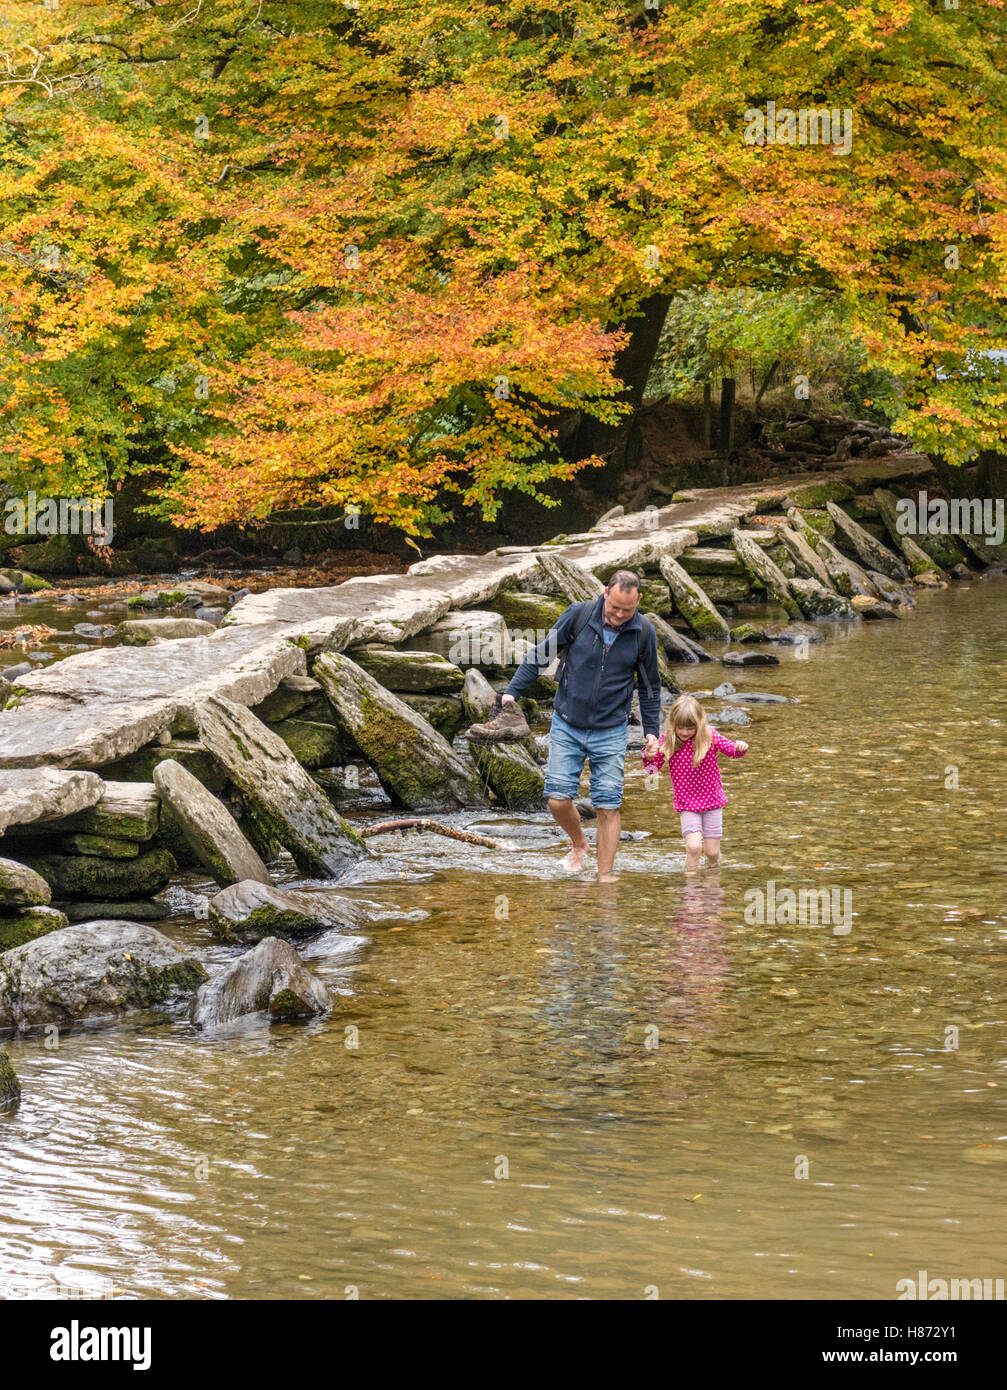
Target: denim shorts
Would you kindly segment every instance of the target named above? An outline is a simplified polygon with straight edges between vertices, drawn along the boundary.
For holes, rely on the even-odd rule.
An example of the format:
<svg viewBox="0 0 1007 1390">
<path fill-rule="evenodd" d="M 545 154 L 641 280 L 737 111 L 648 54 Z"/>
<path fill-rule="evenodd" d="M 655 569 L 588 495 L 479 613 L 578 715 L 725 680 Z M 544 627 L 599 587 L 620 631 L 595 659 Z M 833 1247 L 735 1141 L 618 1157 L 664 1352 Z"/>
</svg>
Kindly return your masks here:
<svg viewBox="0 0 1007 1390">
<path fill-rule="evenodd" d="M 622 805 L 624 768 L 628 737 L 628 723 L 601 729 L 586 730 L 574 728 L 554 713 L 552 717 L 548 760 L 545 781 L 545 798 L 574 800 L 578 797 L 580 777 L 586 760 L 590 769 L 590 799 L 595 808 L 616 809 Z"/>
</svg>

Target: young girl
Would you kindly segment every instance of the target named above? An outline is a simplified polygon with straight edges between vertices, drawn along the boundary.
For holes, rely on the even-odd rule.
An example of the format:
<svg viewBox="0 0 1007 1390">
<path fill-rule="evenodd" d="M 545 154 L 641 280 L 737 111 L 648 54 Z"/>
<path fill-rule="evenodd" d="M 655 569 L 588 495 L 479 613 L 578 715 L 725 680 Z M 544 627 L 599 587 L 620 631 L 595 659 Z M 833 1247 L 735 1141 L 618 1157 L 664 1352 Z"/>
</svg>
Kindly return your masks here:
<svg viewBox="0 0 1007 1390">
<path fill-rule="evenodd" d="M 643 760 L 648 772 L 660 772 L 667 756 L 676 812 L 680 812 L 682 833 L 686 849 L 686 870 L 698 868 L 701 849 L 705 852 L 708 864 L 715 865 L 719 862 L 722 827 L 722 808 L 728 803 L 722 785 L 717 758 L 718 751 L 732 758 L 742 757 L 749 750 L 746 742 L 728 740 L 709 725 L 704 711 L 696 698 L 686 694 L 678 697 L 666 712 L 656 758 Z"/>
</svg>

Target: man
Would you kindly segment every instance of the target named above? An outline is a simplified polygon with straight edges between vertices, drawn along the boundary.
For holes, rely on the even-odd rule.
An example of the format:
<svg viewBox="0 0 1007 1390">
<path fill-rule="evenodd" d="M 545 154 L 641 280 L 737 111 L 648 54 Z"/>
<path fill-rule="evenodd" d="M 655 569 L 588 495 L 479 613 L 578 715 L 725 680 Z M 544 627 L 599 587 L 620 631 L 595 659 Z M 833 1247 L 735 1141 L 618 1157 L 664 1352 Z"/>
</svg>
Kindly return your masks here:
<svg viewBox="0 0 1007 1390">
<path fill-rule="evenodd" d="M 528 727 L 515 700 L 559 654 L 561 659 L 552 721 L 545 790 L 551 814 L 572 842 L 562 866 L 569 872 L 580 872 L 588 848 L 575 802 L 585 758 L 590 768 L 590 797 L 597 811 L 597 861 L 599 882 L 615 881 L 614 862 L 620 835 L 624 769 L 630 708 L 635 684 L 640 684 L 640 708 L 647 756 L 656 756 L 660 713 L 660 689 L 655 628 L 638 614 L 642 583 L 636 574 L 620 569 L 598 599 L 568 606 L 544 641 L 527 655 L 502 696 L 500 712 L 486 724 L 471 726 L 467 736 L 475 741 L 513 741 L 528 735 Z"/>
</svg>

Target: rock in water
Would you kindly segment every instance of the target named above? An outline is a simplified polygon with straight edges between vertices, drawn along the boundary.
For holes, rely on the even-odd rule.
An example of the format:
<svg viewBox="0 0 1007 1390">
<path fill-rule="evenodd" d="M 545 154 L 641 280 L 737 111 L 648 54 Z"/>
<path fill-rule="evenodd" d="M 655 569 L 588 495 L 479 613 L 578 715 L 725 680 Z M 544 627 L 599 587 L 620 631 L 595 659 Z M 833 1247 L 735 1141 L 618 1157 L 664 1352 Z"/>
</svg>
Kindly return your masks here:
<svg viewBox="0 0 1007 1390">
<path fill-rule="evenodd" d="M 814 579 L 826 589 L 834 588 L 827 567 L 822 559 L 802 533 L 787 526 L 779 527 L 777 533 L 782 543 L 794 562 L 799 577 Z"/>
<path fill-rule="evenodd" d="M 779 658 L 771 654 L 740 650 L 727 650 L 722 657 L 722 663 L 726 666 L 758 666 L 779 665 Z"/>
<path fill-rule="evenodd" d="M 290 851 L 301 870 L 315 877 L 337 878 L 368 853 L 363 840 L 338 813 L 302 767 L 296 762 L 283 740 L 259 721 L 247 708 L 215 695 L 194 707 L 201 741 L 241 791 L 245 803 L 267 833 Z"/>
<path fill-rule="evenodd" d="M 141 900 L 72 902 L 63 902 L 59 905 L 71 923 L 95 920 L 123 920 L 133 922 L 142 922 L 162 920 L 170 916 L 170 908 L 165 902 L 152 899 Z"/>
<path fill-rule="evenodd" d="M 338 927 L 356 931 L 366 923 L 365 910 L 354 901 L 333 892 L 281 889 L 252 879 L 231 886 L 209 899 L 209 915 L 211 923 L 227 940 L 240 942 L 257 941 L 272 935 L 296 938 L 315 934 L 327 928 Z"/>
<path fill-rule="evenodd" d="M 921 550 L 940 572 L 953 570 L 956 565 L 964 563 L 968 555 L 956 535 L 928 534 L 925 528 L 915 530 L 912 535 L 900 533 L 898 506 L 900 499 L 888 489 L 878 488 L 873 492 L 883 521 L 893 541 L 901 547 L 911 572 L 915 575 L 926 571 L 915 567 L 914 557 L 916 551 Z M 906 540 L 911 543 L 908 549 L 905 544 Z"/>
<path fill-rule="evenodd" d="M 0 907 L 13 907 L 17 908 L 48 904 L 51 900 L 51 891 L 48 883 L 37 873 L 27 866 L 10 859 L 0 858 Z"/>
<path fill-rule="evenodd" d="M 46 906 L 37 906 L 24 909 L 19 915 L 0 918 L 0 953 L 17 947 L 55 930 L 59 930 L 68 925 L 69 919 L 65 912 Z"/>
<path fill-rule="evenodd" d="M 18 1103 L 21 1093 L 21 1087 L 7 1051 L 0 1050 L 0 1112 L 11 1109 Z"/>
<path fill-rule="evenodd" d="M 809 623 L 798 622 L 786 624 L 772 624 L 765 629 L 765 639 L 771 642 L 795 645 L 803 645 L 825 642 L 825 636 L 821 630 Z"/>
<path fill-rule="evenodd" d="M 794 578 L 788 582 L 802 609 L 809 618 L 832 620 L 855 620 L 856 615 L 848 599 L 844 597 L 833 589 L 820 585 L 816 580 Z"/>
<path fill-rule="evenodd" d="M 519 744 L 483 744 L 472 742 L 470 746 L 471 755 L 485 783 L 494 793 L 500 803 L 512 810 L 541 810 L 543 806 L 544 788 L 544 775 L 526 749 Z"/>
<path fill-rule="evenodd" d="M 15 1028 L 22 1031 L 51 1022 L 64 1027 L 85 1019 L 106 1018 L 156 1006 L 195 990 L 208 976 L 196 958 L 186 955 L 156 929 L 136 923 L 101 920 L 60 929 L 0 956 L 0 1028 Z"/>
<path fill-rule="evenodd" d="M 892 492 L 882 488 L 876 488 L 873 494 L 884 524 L 893 542 L 900 550 L 911 575 L 916 576 L 927 573 L 932 573 L 943 579 L 945 573 L 936 560 L 931 557 L 912 536 L 899 531 L 898 500 Z"/>
<path fill-rule="evenodd" d="M 878 570 L 896 581 L 903 581 L 910 578 L 906 567 L 898 556 L 868 532 L 839 506 L 830 500 L 826 505 L 826 509 L 840 531 L 868 569 Z"/>
<path fill-rule="evenodd" d="M 121 900 L 150 897 L 165 888 L 178 867 L 173 857 L 167 850 L 153 850 L 132 859 L 106 859 L 89 856 L 49 854 L 27 856 L 31 865 L 54 889 L 56 897 L 74 900 Z"/>
<path fill-rule="evenodd" d="M 727 640 L 729 636 L 729 626 L 702 588 L 671 556 L 663 556 L 659 563 L 660 570 L 669 586 L 678 610 L 700 638 Z"/>
<path fill-rule="evenodd" d="M 458 668 L 483 667 L 501 674 L 511 661 L 510 640 L 503 617 L 499 613 L 489 610 L 466 609 L 449 611 L 404 644 L 404 650 L 420 651 L 426 658 L 439 657 Z"/>
<path fill-rule="evenodd" d="M 224 806 L 189 772 L 173 759 L 166 759 L 154 768 L 154 783 L 163 799 L 172 809 L 181 827 L 186 841 L 194 854 L 222 887 L 248 878 L 269 884 L 270 878 L 266 867 Z"/>
<path fill-rule="evenodd" d="M 117 631 L 123 646 L 144 646 L 157 641 L 208 636 L 215 631 L 215 624 L 194 618 L 129 619 L 119 624 Z"/>
<path fill-rule="evenodd" d="M 732 540 L 740 558 L 752 577 L 764 586 L 769 596 L 782 606 L 792 618 L 800 616 L 800 608 L 789 590 L 787 578 L 756 542 L 738 527 L 732 531 Z"/>
<path fill-rule="evenodd" d="M 709 662 L 715 659 L 696 642 L 680 632 L 662 617 L 654 613 L 649 612 L 644 615 L 655 629 L 659 647 L 671 663 L 693 664 L 701 662 Z"/>
<path fill-rule="evenodd" d="M 441 807 L 485 807 L 486 799 L 470 764 L 466 763 L 428 722 L 397 697 L 383 688 L 345 654 L 327 653 L 317 659 L 313 673 L 322 684 L 339 721 L 344 726 L 376 772 L 386 791 L 410 809 Z"/>
<path fill-rule="evenodd" d="M 799 511 L 792 509 L 786 513 L 795 530 L 799 531 L 825 563 L 829 578 L 836 591 L 848 599 L 857 593 L 877 597 L 877 591 L 863 568 L 845 556 L 824 536 L 808 524 Z"/>
<path fill-rule="evenodd" d="M 197 1027 L 205 1028 L 225 1024 L 245 1015 L 268 1011 L 275 1021 L 286 1021 L 324 1013 L 332 1006 L 333 999 L 327 987 L 308 971 L 293 947 L 275 937 L 266 937 L 256 946 L 201 987 L 192 1003 L 190 1018 Z"/>
<path fill-rule="evenodd" d="M 134 858 L 138 856 L 141 842 L 112 836 L 89 835 L 80 833 L 72 833 L 60 839 L 60 849 L 69 854 L 78 854 L 106 858 Z"/>
</svg>

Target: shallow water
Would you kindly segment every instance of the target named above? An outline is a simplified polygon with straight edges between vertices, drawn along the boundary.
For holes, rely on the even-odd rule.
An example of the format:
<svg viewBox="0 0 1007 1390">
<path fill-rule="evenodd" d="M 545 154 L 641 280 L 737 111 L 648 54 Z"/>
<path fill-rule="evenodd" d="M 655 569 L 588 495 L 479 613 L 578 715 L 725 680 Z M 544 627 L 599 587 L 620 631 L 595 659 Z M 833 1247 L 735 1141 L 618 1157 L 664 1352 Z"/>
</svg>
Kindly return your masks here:
<svg viewBox="0 0 1007 1390">
<path fill-rule="evenodd" d="M 1004 1277 L 1001 1193 L 1007 1155 L 1005 768 L 1007 582 L 979 582 L 923 596 L 905 620 L 837 630 L 803 658 L 780 648 L 781 666 L 730 674 L 738 689 L 786 693 L 795 703 L 750 707 L 749 758 L 722 762 L 728 795 L 724 866 L 685 883 L 680 839 L 665 783 L 650 791 L 631 757 L 624 828 L 646 833 L 622 846 L 616 885 L 557 879 L 558 839 L 546 817 L 458 816 L 512 844 L 502 853 L 430 837 L 375 840 L 381 856 L 348 891 L 388 912 L 355 941 L 319 937 L 308 954 L 342 1001 L 328 1020 L 301 1027 L 246 1027 L 228 1038 L 202 1038 L 176 1017 L 70 1036 L 51 1052 L 39 1038 L 10 1046 L 25 1092 L 20 1109 L 0 1121 L 0 1291 L 9 1295 L 234 1298 L 528 1298 L 741 1298 L 893 1297 L 902 1277 Z M 746 894 L 772 880 L 781 888 L 835 887 L 852 893 L 851 929 L 746 922 Z M 232 950 L 212 943 L 178 888 L 169 933 L 226 961 Z M 690 689 L 724 679 L 721 666 L 679 668 Z"/>
</svg>

